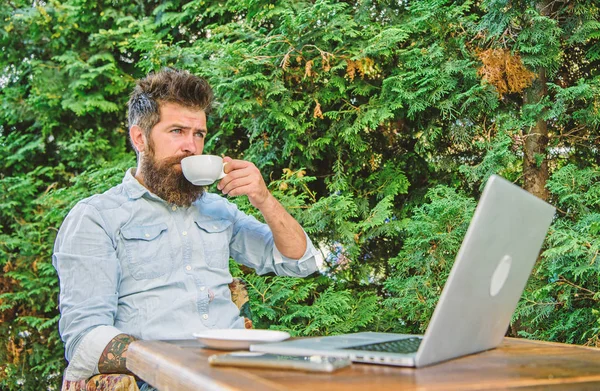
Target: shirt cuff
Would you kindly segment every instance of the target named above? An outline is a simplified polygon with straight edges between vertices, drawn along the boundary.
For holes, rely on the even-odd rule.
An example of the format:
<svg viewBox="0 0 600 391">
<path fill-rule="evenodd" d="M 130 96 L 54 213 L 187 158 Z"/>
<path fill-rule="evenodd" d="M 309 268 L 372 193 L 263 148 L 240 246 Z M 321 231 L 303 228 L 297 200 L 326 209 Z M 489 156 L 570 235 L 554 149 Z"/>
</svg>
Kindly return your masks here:
<svg viewBox="0 0 600 391">
<path fill-rule="evenodd" d="M 286 263 L 290 263 L 297 264 L 298 269 L 303 272 L 308 272 L 309 274 L 317 270 L 318 270 L 315 263 L 315 258 L 318 254 L 318 251 L 316 250 L 306 232 L 304 231 L 306 240 L 306 249 L 304 254 L 301 258 L 297 259 L 289 258 L 283 255 L 278 249 L 274 242 L 273 247 L 273 257 L 275 265 L 280 265 Z"/>
<path fill-rule="evenodd" d="M 92 376 L 99 373 L 98 366 L 98 362 L 101 355 L 107 345 L 111 340 L 123 332 L 112 326 L 107 326 L 103 325 L 95 328 L 86 334 L 78 345 L 76 350 L 64 374 L 64 380 L 75 381 L 86 380 Z"/>
</svg>

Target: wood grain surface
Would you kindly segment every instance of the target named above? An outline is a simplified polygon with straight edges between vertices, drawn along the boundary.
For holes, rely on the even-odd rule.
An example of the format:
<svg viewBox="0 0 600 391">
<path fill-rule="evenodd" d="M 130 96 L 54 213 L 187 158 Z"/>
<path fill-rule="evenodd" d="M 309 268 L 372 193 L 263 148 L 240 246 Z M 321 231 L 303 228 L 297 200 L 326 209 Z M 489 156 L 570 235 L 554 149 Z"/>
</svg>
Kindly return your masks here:
<svg viewBox="0 0 600 391">
<path fill-rule="evenodd" d="M 453 360 L 433 366 L 418 369 L 365 364 L 356 364 L 329 374 L 284 370 L 226 367 L 213 367 L 208 364 L 208 356 L 226 352 L 203 349 L 199 343 L 193 340 L 179 341 L 136 341 L 131 344 L 128 352 L 127 367 L 141 378 L 161 391 L 238 390 L 335 390 L 486 390 L 509 389 L 538 390 L 600 390 L 600 349 L 555 343 L 506 338 L 497 349 Z"/>
</svg>

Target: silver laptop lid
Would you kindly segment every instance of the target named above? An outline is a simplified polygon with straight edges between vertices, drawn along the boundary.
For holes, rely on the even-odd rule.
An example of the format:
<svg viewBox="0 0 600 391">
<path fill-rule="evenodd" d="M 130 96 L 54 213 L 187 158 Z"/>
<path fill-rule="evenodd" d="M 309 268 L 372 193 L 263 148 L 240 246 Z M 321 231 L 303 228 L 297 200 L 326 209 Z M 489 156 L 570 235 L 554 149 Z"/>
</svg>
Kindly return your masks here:
<svg viewBox="0 0 600 391">
<path fill-rule="evenodd" d="M 423 366 L 496 347 L 502 340 L 538 255 L 549 226 L 554 216 L 555 208 L 501 177 L 494 175 L 488 180 L 466 234 L 416 357 L 416 366 Z"/>
</svg>

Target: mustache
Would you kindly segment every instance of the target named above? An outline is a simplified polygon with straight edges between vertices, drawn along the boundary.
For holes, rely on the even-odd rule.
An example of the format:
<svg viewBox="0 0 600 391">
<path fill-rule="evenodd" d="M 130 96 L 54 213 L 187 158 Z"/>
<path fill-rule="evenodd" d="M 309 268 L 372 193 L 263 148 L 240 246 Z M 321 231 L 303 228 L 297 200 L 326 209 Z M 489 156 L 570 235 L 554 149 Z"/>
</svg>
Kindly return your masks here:
<svg viewBox="0 0 600 391">
<path fill-rule="evenodd" d="M 169 157 L 162 159 L 161 164 L 161 165 L 172 166 L 170 165 L 180 164 L 183 159 L 190 156 L 193 156 L 193 154 L 185 154 L 185 155 Z"/>
</svg>

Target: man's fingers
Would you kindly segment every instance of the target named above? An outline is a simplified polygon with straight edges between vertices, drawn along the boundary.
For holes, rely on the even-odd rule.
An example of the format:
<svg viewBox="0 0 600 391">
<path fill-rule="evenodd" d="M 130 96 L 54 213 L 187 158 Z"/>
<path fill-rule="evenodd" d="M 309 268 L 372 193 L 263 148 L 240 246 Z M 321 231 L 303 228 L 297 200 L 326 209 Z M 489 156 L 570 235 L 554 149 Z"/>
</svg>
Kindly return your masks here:
<svg viewBox="0 0 600 391">
<path fill-rule="evenodd" d="M 244 187 L 252 184 L 252 178 L 248 176 L 246 176 L 239 178 L 235 178 L 231 180 L 226 184 L 224 186 L 221 190 L 224 194 L 230 194 L 232 191 L 242 187 Z"/>
<path fill-rule="evenodd" d="M 247 185 L 236 187 L 227 193 L 225 193 L 229 196 L 233 197 L 243 195 L 248 195 L 252 190 L 252 186 L 251 184 L 247 184 Z"/>
<path fill-rule="evenodd" d="M 237 169 L 233 167 L 233 162 L 226 162 L 224 169 L 224 173 L 227 175 L 222 179 L 221 179 L 217 186 L 218 190 L 222 190 L 232 181 L 236 179 L 241 177 L 248 176 L 248 174 L 245 170 L 237 168 Z"/>
<path fill-rule="evenodd" d="M 242 160 L 231 159 L 227 160 L 224 159 L 224 162 L 226 162 L 228 167 L 229 166 L 232 167 L 234 169 L 241 169 L 249 166 L 253 164 L 252 163 Z"/>
<path fill-rule="evenodd" d="M 233 197 L 243 195 L 248 196 L 251 203 L 256 206 L 265 200 L 269 193 L 258 168 L 252 163 L 247 161 L 224 158 L 224 162 L 227 163 L 224 168 L 226 175 L 218 184 L 216 188 L 224 194 Z"/>
</svg>

